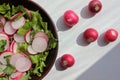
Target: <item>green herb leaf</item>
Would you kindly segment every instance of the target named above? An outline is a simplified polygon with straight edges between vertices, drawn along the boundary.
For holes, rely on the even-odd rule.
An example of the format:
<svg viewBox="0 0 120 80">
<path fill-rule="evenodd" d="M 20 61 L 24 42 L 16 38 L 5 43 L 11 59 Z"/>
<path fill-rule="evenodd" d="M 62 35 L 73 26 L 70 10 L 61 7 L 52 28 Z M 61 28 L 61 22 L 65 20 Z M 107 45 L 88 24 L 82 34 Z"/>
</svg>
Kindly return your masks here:
<svg viewBox="0 0 120 80">
<path fill-rule="evenodd" d="M 29 80 L 30 78 L 30 73 L 28 72 L 29 73 L 25 72 L 20 80 Z"/>
<path fill-rule="evenodd" d="M 7 43 L 7 40 L 0 40 L 0 52 L 3 52 Z"/>
</svg>

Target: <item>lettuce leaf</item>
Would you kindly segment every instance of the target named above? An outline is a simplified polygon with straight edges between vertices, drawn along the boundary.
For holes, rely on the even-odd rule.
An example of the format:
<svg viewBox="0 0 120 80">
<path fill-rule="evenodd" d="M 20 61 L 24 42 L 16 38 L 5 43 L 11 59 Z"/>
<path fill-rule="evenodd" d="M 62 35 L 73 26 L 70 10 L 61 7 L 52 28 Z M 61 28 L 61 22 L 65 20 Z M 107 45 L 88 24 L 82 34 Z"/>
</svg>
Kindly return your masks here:
<svg viewBox="0 0 120 80">
<path fill-rule="evenodd" d="M 0 77 L 0 80 L 8 80 L 8 76 L 3 76 L 5 77 Z"/>
<path fill-rule="evenodd" d="M 6 43 L 7 45 L 7 40 L 0 40 L 0 52 L 3 52 L 5 48 Z"/>
<path fill-rule="evenodd" d="M 11 5 L 5 3 L 1 5 L 0 6 L 0 14 L 4 15 L 5 18 L 9 19 L 18 12 L 21 11 L 21 12 L 25 12 L 25 10 L 23 6 L 21 5 L 20 5 L 16 7 L 14 5 L 10 6 Z"/>
</svg>

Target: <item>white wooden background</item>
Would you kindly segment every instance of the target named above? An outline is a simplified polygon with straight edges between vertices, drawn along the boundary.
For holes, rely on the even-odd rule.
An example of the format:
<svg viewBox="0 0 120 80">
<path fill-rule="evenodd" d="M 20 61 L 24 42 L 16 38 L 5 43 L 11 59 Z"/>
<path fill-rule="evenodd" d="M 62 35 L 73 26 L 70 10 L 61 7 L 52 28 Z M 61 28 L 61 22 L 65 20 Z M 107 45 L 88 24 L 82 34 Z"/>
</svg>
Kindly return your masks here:
<svg viewBox="0 0 120 80">
<path fill-rule="evenodd" d="M 120 34 L 119 32 L 119 37 L 116 41 L 109 44 L 105 44 L 102 39 L 103 34 L 106 30 L 110 28 L 114 28 L 118 30 L 120 33 L 120 0 L 101 0 L 103 7 L 100 13 L 99 13 L 94 16 L 87 14 L 87 12 L 86 7 L 90 0 L 32 0 L 34 1 L 41 6 L 46 10 L 53 20 L 56 26 L 59 38 L 59 48 L 58 55 L 56 61 L 54 65 L 48 74 L 43 80 L 120 80 Z M 70 10 L 68 9 L 74 10 L 78 15 L 80 19 L 79 23 L 75 25 L 75 26 L 71 28 L 67 28 L 63 23 L 62 18 L 63 13 L 67 10 Z M 74 66 L 65 70 L 61 70 L 58 63 L 59 57 L 66 53 L 69 53 L 73 55 L 74 56 L 76 61 Z M 88 45 L 83 41 L 82 34 L 85 29 L 90 28 L 88 27 L 92 27 L 99 31 L 99 38 L 94 42 Z"/>
</svg>

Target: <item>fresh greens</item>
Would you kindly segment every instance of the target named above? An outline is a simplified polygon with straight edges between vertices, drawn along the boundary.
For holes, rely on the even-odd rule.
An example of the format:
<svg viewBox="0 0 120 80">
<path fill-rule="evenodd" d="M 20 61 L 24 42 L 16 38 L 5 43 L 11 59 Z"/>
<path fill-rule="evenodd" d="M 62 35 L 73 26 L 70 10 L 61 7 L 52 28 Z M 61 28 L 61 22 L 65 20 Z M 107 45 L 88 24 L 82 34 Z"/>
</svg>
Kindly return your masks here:
<svg viewBox="0 0 120 80">
<path fill-rule="evenodd" d="M 8 76 L 3 76 L 5 77 L 0 77 L 0 80 L 8 80 Z"/>
<path fill-rule="evenodd" d="M 3 52 L 7 43 L 7 41 L 5 40 L 0 40 L 0 52 Z"/>
<path fill-rule="evenodd" d="M 20 5 L 16 7 L 14 5 L 10 6 L 11 5 L 7 4 L 3 3 L 5 4 L 0 5 L 0 14 L 5 15 L 3 16 L 7 19 L 9 19 L 18 12 L 21 11 L 21 12 L 25 12 L 24 7 Z"/>
</svg>

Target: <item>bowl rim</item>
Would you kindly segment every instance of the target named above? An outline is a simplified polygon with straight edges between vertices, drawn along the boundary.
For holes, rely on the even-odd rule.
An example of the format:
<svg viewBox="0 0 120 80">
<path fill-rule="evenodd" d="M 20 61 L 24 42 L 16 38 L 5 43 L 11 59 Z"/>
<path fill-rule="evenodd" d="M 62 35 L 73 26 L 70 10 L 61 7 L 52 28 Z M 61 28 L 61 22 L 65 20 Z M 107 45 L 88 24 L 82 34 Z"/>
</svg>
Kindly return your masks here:
<svg viewBox="0 0 120 80">
<path fill-rule="evenodd" d="M 58 51 L 59 42 L 58 44 L 59 40 L 58 42 L 59 38 L 58 40 L 58 35 L 56 27 L 52 19 L 45 9 L 37 3 L 36 2 L 31 0 L 26 0 L 34 4 L 38 7 L 44 12 L 45 12 L 48 18 L 49 18 L 52 23 L 51 24 L 53 25 L 55 33 L 56 36 L 55 36 L 57 40 L 57 44 L 55 54 L 56 52 L 53 62 L 49 68 L 48 66 L 48 69 L 45 73 L 45 74 L 41 76 L 39 80 L 41 80 L 49 73 L 53 66 L 57 57 Z"/>
</svg>

